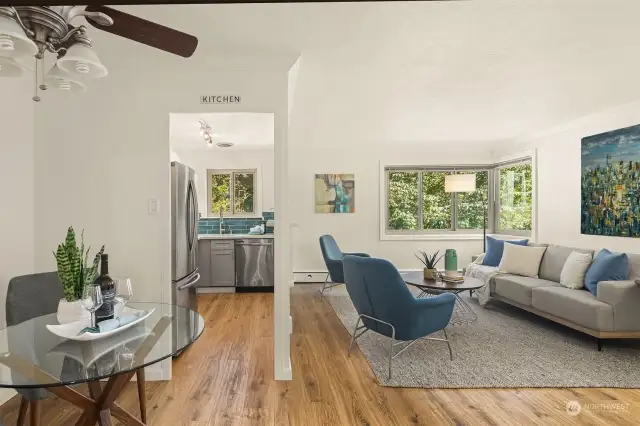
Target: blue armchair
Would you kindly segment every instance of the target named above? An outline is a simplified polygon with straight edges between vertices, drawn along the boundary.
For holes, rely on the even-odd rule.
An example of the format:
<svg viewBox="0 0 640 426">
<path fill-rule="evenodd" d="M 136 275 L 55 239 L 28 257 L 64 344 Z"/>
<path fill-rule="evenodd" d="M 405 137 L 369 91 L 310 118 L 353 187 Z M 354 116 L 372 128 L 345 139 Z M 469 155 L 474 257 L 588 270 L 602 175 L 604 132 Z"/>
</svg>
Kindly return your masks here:
<svg viewBox="0 0 640 426">
<path fill-rule="evenodd" d="M 322 253 L 328 272 L 322 289 L 320 292 L 322 296 L 326 288 L 329 289 L 338 285 L 344 284 L 343 261 L 344 256 L 349 255 L 363 257 L 369 257 L 369 254 L 359 253 L 343 253 L 338 246 L 334 238 L 330 235 L 324 235 L 320 237 L 320 245 Z M 329 283 L 329 278 L 331 278 L 331 283 Z"/>
<path fill-rule="evenodd" d="M 428 298 L 418 299 L 413 296 L 396 268 L 389 262 L 382 259 L 344 256 L 344 272 L 347 290 L 359 316 L 353 333 L 349 350 L 349 355 L 354 341 L 364 333 L 370 330 L 391 338 L 389 354 L 389 378 L 391 380 L 392 360 L 419 339 L 442 341 L 447 343 L 451 360 L 453 360 L 452 350 L 445 329 L 451 318 L 454 308 L 455 298 L 454 294 L 446 293 Z M 441 329 L 444 334 L 444 339 L 425 337 Z M 399 345 L 405 346 L 394 355 L 394 348 Z"/>
</svg>

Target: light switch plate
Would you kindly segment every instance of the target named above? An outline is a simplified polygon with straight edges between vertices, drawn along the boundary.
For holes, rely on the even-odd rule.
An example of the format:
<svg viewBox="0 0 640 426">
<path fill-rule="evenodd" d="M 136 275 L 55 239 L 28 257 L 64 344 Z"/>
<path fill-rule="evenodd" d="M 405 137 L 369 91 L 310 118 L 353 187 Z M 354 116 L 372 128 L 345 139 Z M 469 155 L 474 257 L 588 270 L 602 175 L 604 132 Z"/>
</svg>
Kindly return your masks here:
<svg viewBox="0 0 640 426">
<path fill-rule="evenodd" d="M 152 215 L 158 214 L 159 210 L 159 200 L 156 198 L 149 198 L 148 201 L 148 213 Z"/>
</svg>

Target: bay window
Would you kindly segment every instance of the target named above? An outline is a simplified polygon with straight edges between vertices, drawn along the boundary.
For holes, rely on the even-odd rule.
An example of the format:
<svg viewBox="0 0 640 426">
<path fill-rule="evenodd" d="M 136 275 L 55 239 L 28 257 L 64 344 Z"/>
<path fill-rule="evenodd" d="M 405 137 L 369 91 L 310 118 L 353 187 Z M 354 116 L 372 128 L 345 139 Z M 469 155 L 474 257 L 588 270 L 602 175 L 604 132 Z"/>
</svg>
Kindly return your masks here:
<svg viewBox="0 0 640 426">
<path fill-rule="evenodd" d="M 532 178 L 531 159 L 527 158 L 514 163 L 487 166 L 459 167 L 385 167 L 384 210 L 384 234 L 389 235 L 420 235 L 439 234 L 443 235 L 464 234 L 480 234 L 485 227 L 488 233 L 499 233 L 513 235 L 530 235 L 532 226 Z M 445 179 L 448 174 L 475 174 L 475 192 L 446 193 L 445 188 Z"/>
</svg>

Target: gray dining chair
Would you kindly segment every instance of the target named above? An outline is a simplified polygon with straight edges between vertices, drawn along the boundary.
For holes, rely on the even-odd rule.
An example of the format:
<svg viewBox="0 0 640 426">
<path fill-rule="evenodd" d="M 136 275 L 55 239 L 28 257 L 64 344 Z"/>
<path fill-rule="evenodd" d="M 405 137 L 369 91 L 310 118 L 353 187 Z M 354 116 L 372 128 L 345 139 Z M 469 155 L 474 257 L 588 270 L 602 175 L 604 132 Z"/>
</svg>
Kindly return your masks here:
<svg viewBox="0 0 640 426">
<path fill-rule="evenodd" d="M 63 296 L 63 290 L 57 272 L 48 272 L 15 277 L 10 280 L 7 292 L 6 303 L 6 321 L 8 328 L 40 316 L 56 313 L 59 301 Z M 17 426 L 23 426 L 28 408 L 30 415 L 30 426 L 40 426 L 41 401 L 49 397 L 51 393 L 41 388 L 15 389 L 21 396 L 21 400 L 17 422 Z M 142 423 L 146 423 L 145 378 L 143 369 L 137 369 L 138 391 Z M 9 330 L 8 337 L 11 347 L 18 338 L 23 340 L 26 336 L 14 336 Z"/>
</svg>

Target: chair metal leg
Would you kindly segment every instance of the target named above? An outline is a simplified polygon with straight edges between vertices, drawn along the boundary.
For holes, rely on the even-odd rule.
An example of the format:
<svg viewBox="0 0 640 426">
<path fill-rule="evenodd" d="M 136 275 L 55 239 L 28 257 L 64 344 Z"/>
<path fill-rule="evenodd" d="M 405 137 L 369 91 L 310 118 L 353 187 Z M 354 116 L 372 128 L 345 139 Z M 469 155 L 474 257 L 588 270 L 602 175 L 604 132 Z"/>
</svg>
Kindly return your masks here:
<svg viewBox="0 0 640 426">
<path fill-rule="evenodd" d="M 450 355 L 450 360 L 453 361 L 453 358 L 452 349 L 445 329 L 441 330 L 443 331 L 446 341 Z"/>
<path fill-rule="evenodd" d="M 390 346 L 389 357 L 389 373 L 388 378 L 390 381 L 391 377 L 392 369 L 393 349 L 395 341 L 395 328 L 392 324 L 370 316 L 365 314 L 360 314 L 359 319 L 363 317 L 367 318 L 390 327 L 392 331 Z M 368 330 L 364 330 L 365 331 L 359 335 L 361 335 Z M 360 336 L 356 336 L 356 338 L 358 337 Z"/>
<path fill-rule="evenodd" d="M 397 345 L 405 344 L 405 345 L 399 352 L 395 353 L 394 358 L 398 356 L 404 352 L 404 351 L 410 347 L 420 339 L 414 339 L 407 344 L 403 341 L 400 342 L 395 344 L 394 346 L 399 346 Z"/>
<path fill-rule="evenodd" d="M 328 289 L 332 289 L 334 287 L 339 286 L 344 284 L 345 283 L 335 282 L 329 282 L 330 274 L 327 274 L 325 281 L 321 290 L 318 290 L 322 298 L 324 295 L 324 291 Z"/>
<path fill-rule="evenodd" d="M 358 327 L 361 320 L 361 316 L 358 316 L 358 319 L 355 326 L 353 333 L 351 337 L 351 340 L 348 351 L 348 356 L 350 356 L 352 346 L 356 338 L 356 334 L 359 328 L 360 327 Z"/>
<path fill-rule="evenodd" d="M 321 299 L 324 295 L 324 292 L 327 287 L 330 274 L 328 273 L 327 273 L 322 289 L 320 291 Z"/>
<path fill-rule="evenodd" d="M 392 376 L 392 367 L 393 351 L 395 339 L 395 329 L 392 325 L 392 335 L 390 343 L 389 354 L 389 364 L 388 369 L 389 367 L 388 376 L 388 380 L 391 380 Z"/>
<path fill-rule="evenodd" d="M 26 398 L 22 397 L 21 399 L 18 416 L 17 422 L 17 426 L 24 426 L 24 423 L 28 407 L 29 407 L 29 402 Z"/>
</svg>

